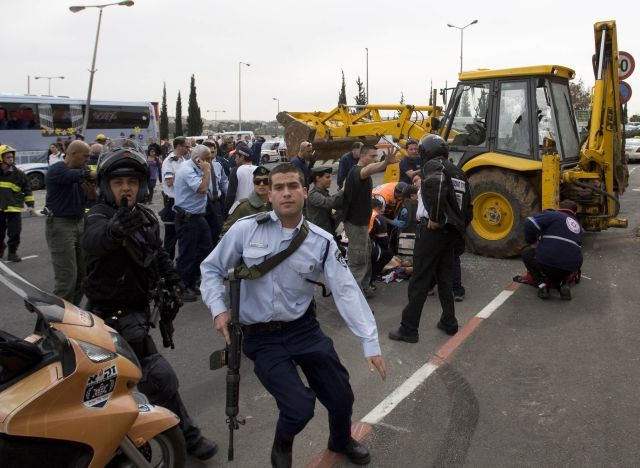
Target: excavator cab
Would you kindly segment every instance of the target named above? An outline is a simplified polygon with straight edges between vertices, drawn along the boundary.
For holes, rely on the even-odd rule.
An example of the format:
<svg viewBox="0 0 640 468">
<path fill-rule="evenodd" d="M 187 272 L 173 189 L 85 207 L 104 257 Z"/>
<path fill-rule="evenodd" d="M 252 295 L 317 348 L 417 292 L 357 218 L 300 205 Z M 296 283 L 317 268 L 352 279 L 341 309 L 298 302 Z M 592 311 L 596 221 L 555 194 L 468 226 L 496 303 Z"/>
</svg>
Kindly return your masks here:
<svg viewBox="0 0 640 468">
<path fill-rule="evenodd" d="M 575 72 L 567 68 L 555 66 L 541 66 L 516 69 L 469 72 L 460 74 L 461 79 L 449 103 L 442 131 L 442 135 L 450 145 L 452 159 L 462 167 L 481 154 L 493 153 L 497 159 L 500 155 L 540 162 L 543 155 L 551 151 L 558 152 L 562 162 L 568 164 L 577 162 L 579 155 L 579 137 L 568 84 Z"/>
</svg>

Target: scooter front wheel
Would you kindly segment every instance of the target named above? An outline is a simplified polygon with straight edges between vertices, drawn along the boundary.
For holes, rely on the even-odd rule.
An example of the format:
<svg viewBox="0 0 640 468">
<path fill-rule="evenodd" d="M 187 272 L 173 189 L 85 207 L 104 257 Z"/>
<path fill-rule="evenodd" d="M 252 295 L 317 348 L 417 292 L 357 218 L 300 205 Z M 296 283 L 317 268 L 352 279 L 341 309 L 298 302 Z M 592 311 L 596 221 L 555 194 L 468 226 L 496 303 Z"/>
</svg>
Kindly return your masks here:
<svg viewBox="0 0 640 468">
<path fill-rule="evenodd" d="M 177 425 L 165 431 L 158 434 L 141 447 L 139 449 L 154 468 L 184 468 L 186 461 L 186 447 L 184 438 L 182 432 Z"/>
<path fill-rule="evenodd" d="M 138 448 L 138 450 L 152 467 L 157 468 L 184 468 L 186 461 L 186 447 L 184 438 L 179 426 L 175 426 L 155 436 L 147 442 Z M 107 466 L 107 468 L 135 468 L 139 465 L 130 459 L 121 451 Z"/>
</svg>

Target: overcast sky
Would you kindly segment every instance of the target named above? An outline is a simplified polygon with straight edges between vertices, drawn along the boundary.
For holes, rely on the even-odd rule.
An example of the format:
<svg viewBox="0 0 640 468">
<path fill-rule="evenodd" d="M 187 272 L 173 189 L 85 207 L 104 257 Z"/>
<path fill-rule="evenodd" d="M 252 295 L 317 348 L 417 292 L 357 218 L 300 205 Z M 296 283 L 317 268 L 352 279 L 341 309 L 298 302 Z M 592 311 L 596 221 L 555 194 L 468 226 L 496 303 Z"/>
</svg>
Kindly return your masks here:
<svg viewBox="0 0 640 468">
<path fill-rule="evenodd" d="M 161 101 L 163 81 L 167 86 L 169 114 L 175 115 L 175 99 L 180 89 L 186 116 L 190 75 L 195 73 L 199 104 L 204 118 L 214 118 L 206 110 L 226 110 L 217 118 L 238 119 L 238 61 L 252 64 L 242 69 L 242 120 L 275 118 L 278 97 L 281 110 L 301 111 L 328 110 L 336 106 L 343 68 L 346 77 L 348 102 L 353 105 L 358 75 L 365 81 L 367 46 L 369 50 L 370 103 L 398 103 L 402 91 L 408 104 L 427 105 L 430 80 L 437 89 L 456 82 L 459 68 L 460 31 L 446 27 L 447 22 L 461 27 L 475 19 L 479 22 L 464 31 L 464 70 L 545 64 L 558 64 L 573 68 L 589 87 L 593 84 L 591 57 L 594 52 L 593 22 L 612 19 L 617 20 L 619 49 L 629 52 L 640 60 L 640 7 L 636 1 L 593 1 L 570 2 L 542 0 L 531 2 L 487 0 L 483 2 L 464 0 L 449 3 L 409 0 L 392 2 L 377 0 L 360 1 L 249 0 L 136 0 L 133 7 L 112 6 L 104 10 L 93 92 L 93 99 Z M 78 3 L 65 0 L 0 0 L 3 71 L 0 80 L 0 93 L 27 93 L 27 75 L 31 75 L 31 93 L 47 94 L 47 80 L 34 81 L 34 75 L 65 75 L 65 79 L 52 81 L 52 94 L 85 98 L 99 12 L 95 8 L 72 14 L 67 7 Z M 629 103 L 630 113 L 640 113 L 640 69 L 627 80 L 636 94 Z"/>
</svg>

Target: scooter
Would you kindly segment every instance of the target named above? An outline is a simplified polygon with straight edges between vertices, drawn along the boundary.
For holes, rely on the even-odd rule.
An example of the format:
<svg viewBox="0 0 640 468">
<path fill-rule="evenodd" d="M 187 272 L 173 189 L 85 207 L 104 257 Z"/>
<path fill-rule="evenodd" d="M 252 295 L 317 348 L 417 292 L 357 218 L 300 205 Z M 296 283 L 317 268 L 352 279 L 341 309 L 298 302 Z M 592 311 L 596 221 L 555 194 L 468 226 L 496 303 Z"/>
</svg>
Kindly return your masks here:
<svg viewBox="0 0 640 468">
<path fill-rule="evenodd" d="M 137 382 L 142 378 L 141 367 L 135 354 L 127 342 L 100 318 L 34 286 L 0 262 L 0 282 L 24 299 L 26 308 L 37 316 L 34 332 L 22 340 L 0 329 L 0 466 L 5 467 L 174 467 L 184 467 L 186 456 L 185 441 L 178 426 L 179 418 L 167 409 L 150 404 L 144 395 L 135 391 Z"/>
</svg>

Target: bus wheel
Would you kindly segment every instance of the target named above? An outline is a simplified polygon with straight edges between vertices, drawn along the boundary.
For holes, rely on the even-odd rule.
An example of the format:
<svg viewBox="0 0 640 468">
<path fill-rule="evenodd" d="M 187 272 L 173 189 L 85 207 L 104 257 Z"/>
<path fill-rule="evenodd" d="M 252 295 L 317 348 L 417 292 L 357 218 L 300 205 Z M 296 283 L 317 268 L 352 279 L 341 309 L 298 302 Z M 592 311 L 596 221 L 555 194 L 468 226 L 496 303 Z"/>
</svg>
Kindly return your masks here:
<svg viewBox="0 0 640 468">
<path fill-rule="evenodd" d="M 501 258 L 505 258 L 517 256 L 526 244 L 524 240 L 524 223 L 527 217 L 539 210 L 540 198 L 530 181 L 520 173 L 494 168 L 487 168 L 472 174 L 469 178 L 473 200 L 473 219 L 467 230 L 467 249 L 479 255 Z"/>
</svg>

